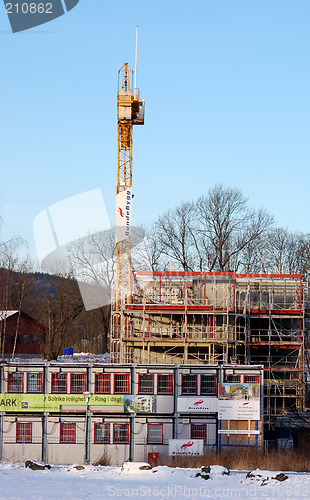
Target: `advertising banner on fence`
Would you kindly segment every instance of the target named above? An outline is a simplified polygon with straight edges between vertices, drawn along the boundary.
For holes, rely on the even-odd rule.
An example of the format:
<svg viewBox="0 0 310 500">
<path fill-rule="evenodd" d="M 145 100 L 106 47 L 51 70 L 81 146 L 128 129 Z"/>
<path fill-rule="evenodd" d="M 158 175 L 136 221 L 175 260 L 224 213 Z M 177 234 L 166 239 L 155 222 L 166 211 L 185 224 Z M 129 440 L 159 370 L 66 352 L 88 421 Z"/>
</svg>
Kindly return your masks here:
<svg viewBox="0 0 310 500">
<path fill-rule="evenodd" d="M 204 440 L 202 439 L 195 440 L 185 439 L 169 439 L 169 456 L 180 455 L 203 455 L 203 451 Z"/>
<path fill-rule="evenodd" d="M 253 383 L 219 383 L 218 419 L 223 420 L 260 420 L 260 388 L 259 384 Z"/>
<path fill-rule="evenodd" d="M 45 411 L 56 412 L 61 410 L 63 406 L 85 406 L 86 410 L 86 397 L 82 394 L 78 395 L 70 394 L 29 394 L 12 393 L 8 394 L 0 394 L 0 412 L 43 412 Z M 108 411 L 113 411 L 124 412 L 124 395 L 97 395 L 90 395 L 88 406 L 100 406 L 109 407 Z"/>
<path fill-rule="evenodd" d="M 84 394 L 29 394 L 12 393 L 8 394 L 0 394 L 0 412 L 42 412 L 46 411 L 53 412 L 57 412 L 64 408 L 67 409 L 72 406 L 86 406 L 86 398 Z M 139 395 L 123 395 L 93 394 L 89 396 L 88 407 L 99 406 L 104 407 L 106 411 L 110 412 L 146 412 L 150 413 L 154 412 L 155 396 Z"/>
<path fill-rule="evenodd" d="M 218 402 L 217 398 L 209 398 L 197 396 L 195 397 L 181 397 L 177 399 L 177 412 L 210 413 L 216 413 L 218 410 Z"/>
</svg>

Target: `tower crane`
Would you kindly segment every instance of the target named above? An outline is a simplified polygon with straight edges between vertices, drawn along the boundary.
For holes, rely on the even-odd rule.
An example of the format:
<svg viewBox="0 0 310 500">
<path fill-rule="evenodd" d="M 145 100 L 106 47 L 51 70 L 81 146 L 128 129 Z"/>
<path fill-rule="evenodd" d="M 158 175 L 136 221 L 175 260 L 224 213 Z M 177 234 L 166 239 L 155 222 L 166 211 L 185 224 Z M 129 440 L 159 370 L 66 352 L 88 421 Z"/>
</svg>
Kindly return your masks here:
<svg viewBox="0 0 310 500">
<path fill-rule="evenodd" d="M 115 357 L 114 361 L 122 361 L 122 341 L 124 325 L 122 325 L 123 317 L 121 313 L 123 303 L 130 301 L 131 289 L 131 217 L 132 195 L 132 139 L 133 125 L 144 125 L 144 100 L 140 100 L 139 90 L 136 86 L 136 71 L 135 74 L 135 83 L 134 88 L 131 84 L 133 71 L 126 62 L 119 71 L 119 88 L 117 96 L 118 144 L 118 160 L 117 177 L 116 200 L 116 264 L 115 297 L 114 310 L 112 314 L 112 337 L 111 354 Z"/>
</svg>

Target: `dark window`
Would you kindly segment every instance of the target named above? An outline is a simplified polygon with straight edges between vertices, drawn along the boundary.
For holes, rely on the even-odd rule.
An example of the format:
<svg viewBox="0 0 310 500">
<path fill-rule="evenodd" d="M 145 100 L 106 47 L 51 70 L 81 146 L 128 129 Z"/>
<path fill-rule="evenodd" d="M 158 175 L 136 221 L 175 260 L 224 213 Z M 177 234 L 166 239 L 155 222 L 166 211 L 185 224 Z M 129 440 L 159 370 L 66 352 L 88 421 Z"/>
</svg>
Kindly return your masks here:
<svg viewBox="0 0 310 500">
<path fill-rule="evenodd" d="M 76 424 L 74 423 L 62 423 L 64 422 L 60 423 L 60 443 L 75 443 L 76 441 Z"/>
<path fill-rule="evenodd" d="M 32 423 L 24 423 L 18 422 L 16 425 L 16 442 L 19 443 L 31 443 L 32 441 Z"/>
<path fill-rule="evenodd" d="M 54 393 L 66 393 L 67 391 L 67 375 L 64 373 L 58 372 L 60 373 L 52 373 L 52 377 L 51 392 Z"/>
<path fill-rule="evenodd" d="M 43 387 L 43 374 L 41 373 L 28 373 L 27 376 L 27 392 L 36 393 L 42 393 Z"/>
<path fill-rule="evenodd" d="M 130 375 L 128 374 L 115 374 L 114 377 L 114 393 L 129 393 L 130 391 Z"/>
<path fill-rule="evenodd" d="M 259 382 L 259 376 L 246 376 L 245 374 L 244 378 L 244 382 L 247 383 L 254 383 L 258 384 Z"/>
<path fill-rule="evenodd" d="M 240 383 L 240 375 L 226 375 L 226 377 L 225 381 L 228 383 Z"/>
<path fill-rule="evenodd" d="M 138 390 L 139 394 L 153 394 L 154 390 L 153 385 L 153 378 L 154 378 L 152 374 L 139 374 L 139 383 Z"/>
<path fill-rule="evenodd" d="M 182 378 L 182 394 L 197 394 L 197 375 L 183 375 Z"/>
<path fill-rule="evenodd" d="M 13 393 L 22 393 L 23 391 L 23 373 L 17 372 L 12 372 L 8 374 L 8 392 Z"/>
<path fill-rule="evenodd" d="M 87 383 L 86 373 L 72 373 L 71 376 L 71 393 L 82 393 L 86 392 L 86 381 Z"/>
<path fill-rule="evenodd" d="M 158 385 L 157 390 L 158 394 L 173 394 L 173 376 L 172 374 L 168 374 L 166 375 L 158 375 L 157 381 Z"/>
<path fill-rule="evenodd" d="M 191 439 L 201 439 L 206 440 L 207 434 L 207 428 L 206 424 L 191 424 Z"/>
<path fill-rule="evenodd" d="M 147 431 L 147 443 L 150 444 L 162 444 L 163 442 L 163 424 L 148 424 Z"/>
<path fill-rule="evenodd" d="M 201 375 L 201 383 L 200 394 L 216 394 L 216 376 L 214 375 Z"/>
<path fill-rule="evenodd" d="M 110 441 L 110 424 L 100 423 L 95 423 L 95 431 L 94 442 L 97 443 L 109 443 Z"/>
<path fill-rule="evenodd" d="M 104 373 L 97 373 L 95 377 L 95 392 L 98 393 L 104 393 L 109 394 L 111 391 L 111 378 L 110 374 Z"/>
<path fill-rule="evenodd" d="M 114 424 L 113 428 L 114 432 L 113 441 L 115 443 L 129 443 L 129 424 Z"/>
</svg>

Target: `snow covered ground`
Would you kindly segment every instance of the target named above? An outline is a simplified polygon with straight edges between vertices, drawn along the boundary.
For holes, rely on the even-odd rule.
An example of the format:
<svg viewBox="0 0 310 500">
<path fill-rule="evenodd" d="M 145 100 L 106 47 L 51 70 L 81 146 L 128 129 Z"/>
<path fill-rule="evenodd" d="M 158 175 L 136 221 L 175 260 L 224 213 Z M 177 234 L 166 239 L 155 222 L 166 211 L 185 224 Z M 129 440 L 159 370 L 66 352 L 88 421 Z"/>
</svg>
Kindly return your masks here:
<svg viewBox="0 0 310 500">
<path fill-rule="evenodd" d="M 105 467 L 85 466 L 85 470 L 78 470 L 71 466 L 54 466 L 50 470 L 36 471 L 27 468 L 22 464 L 0 463 L 0 498 L 7 500 L 16 499 L 27 500 L 59 500 L 66 499 L 79 500 L 102 499 L 152 499 L 163 500 L 176 498 L 183 499 L 248 499 L 310 499 L 310 473 L 287 473 L 288 478 L 282 482 L 272 478 L 278 473 L 267 471 L 255 471 L 252 478 L 246 478 L 247 472 L 233 471 L 228 475 L 222 475 L 223 468 L 219 466 L 211 468 L 210 478 L 205 480 L 202 476 L 195 477 L 201 470 L 195 469 L 170 468 L 163 466 L 154 468 L 150 470 L 140 470 L 136 464 L 129 464 L 124 467 Z"/>
</svg>

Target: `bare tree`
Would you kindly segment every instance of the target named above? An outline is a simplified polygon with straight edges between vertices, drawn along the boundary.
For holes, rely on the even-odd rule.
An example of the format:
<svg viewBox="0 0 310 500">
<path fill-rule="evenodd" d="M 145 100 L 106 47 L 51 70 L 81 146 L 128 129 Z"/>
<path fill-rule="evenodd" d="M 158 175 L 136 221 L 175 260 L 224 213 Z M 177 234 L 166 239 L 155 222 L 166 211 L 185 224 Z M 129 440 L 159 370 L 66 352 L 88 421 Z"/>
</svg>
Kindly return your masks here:
<svg viewBox="0 0 310 500">
<path fill-rule="evenodd" d="M 218 185 L 209 190 L 208 196 L 201 196 L 198 200 L 196 206 L 197 214 L 200 224 L 200 232 L 203 237 L 203 245 L 207 258 L 209 271 L 216 270 L 220 271 L 237 270 L 240 265 L 239 258 L 242 252 L 251 244 L 258 243 L 261 236 L 267 232 L 273 222 L 273 218 L 263 210 L 254 210 L 248 207 L 246 198 L 242 194 L 240 190 L 235 188 L 227 188 L 222 185 Z"/>
<path fill-rule="evenodd" d="M 23 259 L 21 257 L 21 250 L 24 250 L 27 246 L 25 240 L 17 236 L 15 236 L 10 239 L 6 241 L 0 243 L 0 266 L 8 270 L 15 271 L 19 271 L 22 265 Z"/>
<path fill-rule="evenodd" d="M 196 220 L 194 203 L 188 202 L 184 202 L 173 210 L 170 210 L 158 218 L 154 226 L 154 237 L 161 252 L 167 258 L 181 267 L 185 271 L 193 271 L 195 267 L 195 260 L 197 260 L 198 250 L 198 245 L 195 236 L 195 231 L 194 227 Z"/>
<path fill-rule="evenodd" d="M 64 347 L 72 346 L 78 342 L 77 332 L 74 328 L 74 322 L 83 310 L 83 305 L 76 281 L 69 276 L 65 277 L 52 276 L 48 275 L 43 275 L 39 276 L 34 276 L 35 286 L 37 289 L 37 298 L 35 302 L 36 310 L 34 317 L 42 323 L 48 329 L 42 347 L 43 356 L 47 359 L 57 359 L 58 355 L 62 354 Z"/>
<path fill-rule="evenodd" d="M 75 277 L 78 281 L 86 309 L 89 309 L 82 316 L 89 319 L 92 318 L 91 324 L 96 323 L 97 332 L 100 331 L 102 348 L 104 352 L 107 346 L 110 324 L 111 302 L 113 298 L 113 294 L 115 278 L 116 254 L 115 233 L 113 229 L 99 233 L 91 234 L 86 238 L 70 246 L 70 258 Z M 94 308 L 97 312 L 89 312 Z"/>
<path fill-rule="evenodd" d="M 26 241 L 19 237 L 13 237 L 10 239 L 0 243 L 0 267 L 1 271 L 0 280 L 0 310 L 6 312 L 12 309 L 21 311 L 24 304 L 24 297 L 28 287 L 28 278 L 26 273 L 29 269 L 30 262 L 27 257 L 21 258 L 20 251 L 26 249 Z M 0 335 L 0 349 L 1 357 L 4 358 L 4 348 L 7 341 L 6 334 L 6 314 L 4 314 L 4 318 L 2 323 Z M 15 350 L 18 327 L 16 330 L 14 350 Z"/>
<path fill-rule="evenodd" d="M 163 243 L 158 239 L 156 229 L 156 225 L 157 224 L 153 223 L 150 228 L 141 228 L 143 232 L 144 236 L 141 240 L 140 244 L 133 248 L 133 268 L 136 270 L 145 270 L 156 271 L 162 269 L 164 264 L 163 251 Z"/>
<path fill-rule="evenodd" d="M 310 255 L 308 252 L 308 237 L 298 232 L 290 232 L 289 230 L 282 228 L 275 228 L 274 230 L 269 231 L 266 239 L 267 243 L 265 251 L 265 259 L 269 272 L 280 273 L 300 273 L 304 274 L 309 267 L 310 261 L 309 259 Z"/>
<path fill-rule="evenodd" d="M 240 272 L 247 273 L 264 273 L 268 272 L 268 268 L 266 265 L 265 250 L 266 252 L 267 239 L 265 235 L 263 235 L 252 242 L 251 242 L 239 253 L 238 258 L 238 263 L 236 267 Z"/>
<path fill-rule="evenodd" d="M 299 272 L 306 276 L 309 281 L 310 263 L 310 234 L 305 234 L 307 235 L 302 235 L 302 241 L 300 241 L 299 250 Z"/>
<path fill-rule="evenodd" d="M 70 245 L 69 249 L 71 266 L 76 279 L 101 286 L 107 289 L 111 289 L 113 285 L 115 278 L 116 249 L 115 238 L 115 234 L 113 230 L 90 234 L 84 238 Z"/>
</svg>

